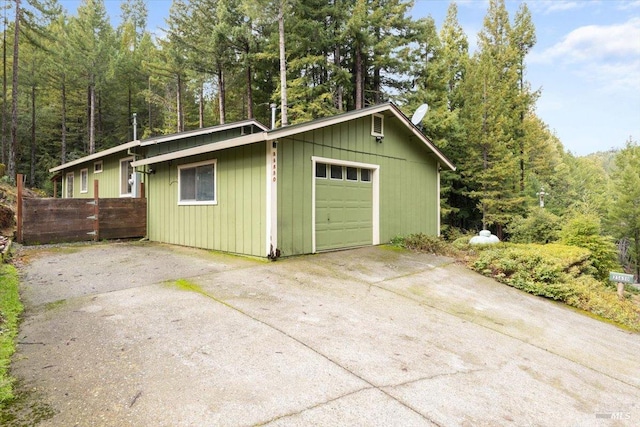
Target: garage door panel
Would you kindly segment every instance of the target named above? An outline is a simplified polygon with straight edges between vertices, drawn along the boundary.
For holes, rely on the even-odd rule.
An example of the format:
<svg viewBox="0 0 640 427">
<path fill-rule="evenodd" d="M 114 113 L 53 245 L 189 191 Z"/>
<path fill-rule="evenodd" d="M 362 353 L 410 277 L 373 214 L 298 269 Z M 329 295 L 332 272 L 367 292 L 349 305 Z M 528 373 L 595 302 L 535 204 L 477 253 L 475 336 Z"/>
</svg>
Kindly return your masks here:
<svg viewBox="0 0 640 427">
<path fill-rule="evenodd" d="M 372 244 L 373 227 L 372 216 L 372 187 L 370 182 L 358 182 L 323 179 L 316 179 L 316 250 L 324 250 L 367 245 Z"/>
</svg>

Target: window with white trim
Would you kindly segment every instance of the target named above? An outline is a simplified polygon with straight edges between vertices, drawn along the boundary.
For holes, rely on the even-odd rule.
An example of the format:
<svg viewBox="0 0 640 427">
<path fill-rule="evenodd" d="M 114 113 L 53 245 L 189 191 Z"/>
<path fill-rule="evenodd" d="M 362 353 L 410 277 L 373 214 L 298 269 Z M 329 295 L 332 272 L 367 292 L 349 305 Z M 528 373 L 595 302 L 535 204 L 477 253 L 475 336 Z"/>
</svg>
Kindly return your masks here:
<svg viewBox="0 0 640 427">
<path fill-rule="evenodd" d="M 349 181 L 358 181 L 358 168 L 352 167 L 346 167 L 346 180 Z"/>
<path fill-rule="evenodd" d="M 211 205 L 217 203 L 216 194 L 216 176 L 217 162 L 214 158 L 214 160 L 178 166 L 178 205 Z"/>
<path fill-rule="evenodd" d="M 372 117 L 372 122 L 371 135 L 374 136 L 379 137 L 383 137 L 384 135 L 384 116 L 380 114 L 372 114 L 371 119 Z"/>
<path fill-rule="evenodd" d="M 330 165 L 331 173 L 330 177 L 333 179 L 338 180 L 342 180 L 343 178 L 343 169 L 341 165 Z"/>
<path fill-rule="evenodd" d="M 74 192 L 74 174 L 75 173 L 71 172 L 66 174 L 66 198 L 73 198 Z"/>
<path fill-rule="evenodd" d="M 94 173 L 101 173 L 103 170 L 103 161 L 102 160 L 94 162 Z"/>
<path fill-rule="evenodd" d="M 361 173 L 360 171 L 361 177 L 361 181 L 364 182 L 370 182 L 371 180 L 371 171 L 368 169 L 361 169 Z"/>
<path fill-rule="evenodd" d="M 87 193 L 88 191 L 88 170 L 87 168 L 80 170 L 81 180 L 81 187 L 80 192 L 83 193 Z"/>
<path fill-rule="evenodd" d="M 131 177 L 133 173 L 133 168 L 130 163 L 133 161 L 133 157 L 129 157 L 120 160 L 120 197 L 132 196 L 132 185 L 130 181 Z"/>
<path fill-rule="evenodd" d="M 325 163 L 318 163 L 320 162 L 316 163 L 316 175 L 315 173 L 316 178 L 327 178 L 327 164 Z"/>
</svg>

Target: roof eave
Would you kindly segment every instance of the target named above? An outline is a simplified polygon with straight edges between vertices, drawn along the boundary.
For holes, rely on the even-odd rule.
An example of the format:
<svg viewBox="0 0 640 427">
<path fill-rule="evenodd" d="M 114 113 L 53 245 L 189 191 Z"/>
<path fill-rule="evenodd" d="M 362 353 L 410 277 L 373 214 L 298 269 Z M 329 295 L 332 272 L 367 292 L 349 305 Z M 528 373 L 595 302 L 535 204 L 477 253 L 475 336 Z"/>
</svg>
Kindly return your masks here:
<svg viewBox="0 0 640 427">
<path fill-rule="evenodd" d="M 219 142 L 202 145 L 186 149 L 163 154 L 144 159 L 139 160 L 132 162 L 132 166 L 136 167 L 155 164 L 162 162 L 209 153 L 226 149 L 233 148 L 258 142 L 266 141 L 266 132 L 260 132 L 226 140 Z"/>
<path fill-rule="evenodd" d="M 211 127 L 167 135 L 149 138 L 141 142 L 141 146 L 147 146 L 186 138 L 215 133 L 250 125 L 254 125 L 263 131 L 269 130 L 266 126 L 254 119 L 251 119 L 238 122 L 213 126 Z"/>
<path fill-rule="evenodd" d="M 99 159 L 123 151 L 136 147 L 140 145 L 140 140 L 135 140 L 105 150 L 86 156 L 80 158 L 55 167 L 48 170 L 51 173 L 58 172 L 71 167 L 76 166 L 83 163 Z"/>
</svg>

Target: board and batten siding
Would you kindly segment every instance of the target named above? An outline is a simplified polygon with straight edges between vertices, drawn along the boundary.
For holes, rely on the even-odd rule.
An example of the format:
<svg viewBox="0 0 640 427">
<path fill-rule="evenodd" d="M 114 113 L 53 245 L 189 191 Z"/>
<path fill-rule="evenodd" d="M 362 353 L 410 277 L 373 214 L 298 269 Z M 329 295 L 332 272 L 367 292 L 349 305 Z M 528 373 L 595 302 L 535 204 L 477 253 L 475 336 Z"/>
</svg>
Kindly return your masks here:
<svg viewBox="0 0 640 427">
<path fill-rule="evenodd" d="M 438 165 L 434 154 L 394 116 L 386 115 L 384 119 L 384 138 L 380 144 L 371 134 L 371 120 L 370 116 L 278 140 L 278 244 L 283 256 L 312 252 L 312 186 L 315 174 L 312 170 L 312 156 L 370 164 L 379 166 L 380 204 L 380 243 L 388 242 L 396 236 L 420 232 L 431 235 L 437 235 L 439 222 Z"/>
<path fill-rule="evenodd" d="M 266 244 L 266 146 L 264 142 L 245 146 L 153 165 L 155 173 L 147 178 L 148 198 L 148 236 L 150 240 L 174 244 L 264 257 Z M 178 205 L 178 166 L 206 161 L 216 159 L 216 205 Z"/>
<path fill-rule="evenodd" d="M 62 173 L 63 178 L 62 189 L 62 197 L 66 197 L 67 173 L 74 172 L 74 198 L 94 198 L 94 180 L 99 180 L 99 194 L 100 198 L 116 198 L 120 197 L 120 160 L 125 158 L 132 157 L 125 151 L 114 154 L 98 160 L 94 160 L 66 169 Z M 86 193 L 81 193 L 81 169 L 88 169 L 88 184 Z M 102 160 L 103 166 L 102 172 L 94 173 L 94 163 Z"/>
</svg>

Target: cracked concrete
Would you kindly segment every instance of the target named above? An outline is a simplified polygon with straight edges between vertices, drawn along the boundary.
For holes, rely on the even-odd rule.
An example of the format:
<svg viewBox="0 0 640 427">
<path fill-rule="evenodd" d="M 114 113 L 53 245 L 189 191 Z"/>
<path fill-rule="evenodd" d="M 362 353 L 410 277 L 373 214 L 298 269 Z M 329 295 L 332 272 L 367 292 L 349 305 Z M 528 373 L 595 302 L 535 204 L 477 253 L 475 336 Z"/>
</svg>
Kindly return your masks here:
<svg viewBox="0 0 640 427">
<path fill-rule="evenodd" d="M 27 307 L 12 372 L 47 402 L 55 414 L 41 426 L 253 426 L 364 425 L 368 426 L 549 425 L 637 425 L 640 421 L 640 371 L 635 360 L 640 352 L 640 337 L 558 305 L 501 285 L 453 263 L 448 259 L 375 247 L 280 260 L 273 263 L 177 247 L 147 243 L 76 246 L 50 252 L 26 248 L 22 293 Z M 615 414 L 615 419 L 603 419 L 602 414 Z"/>
</svg>

